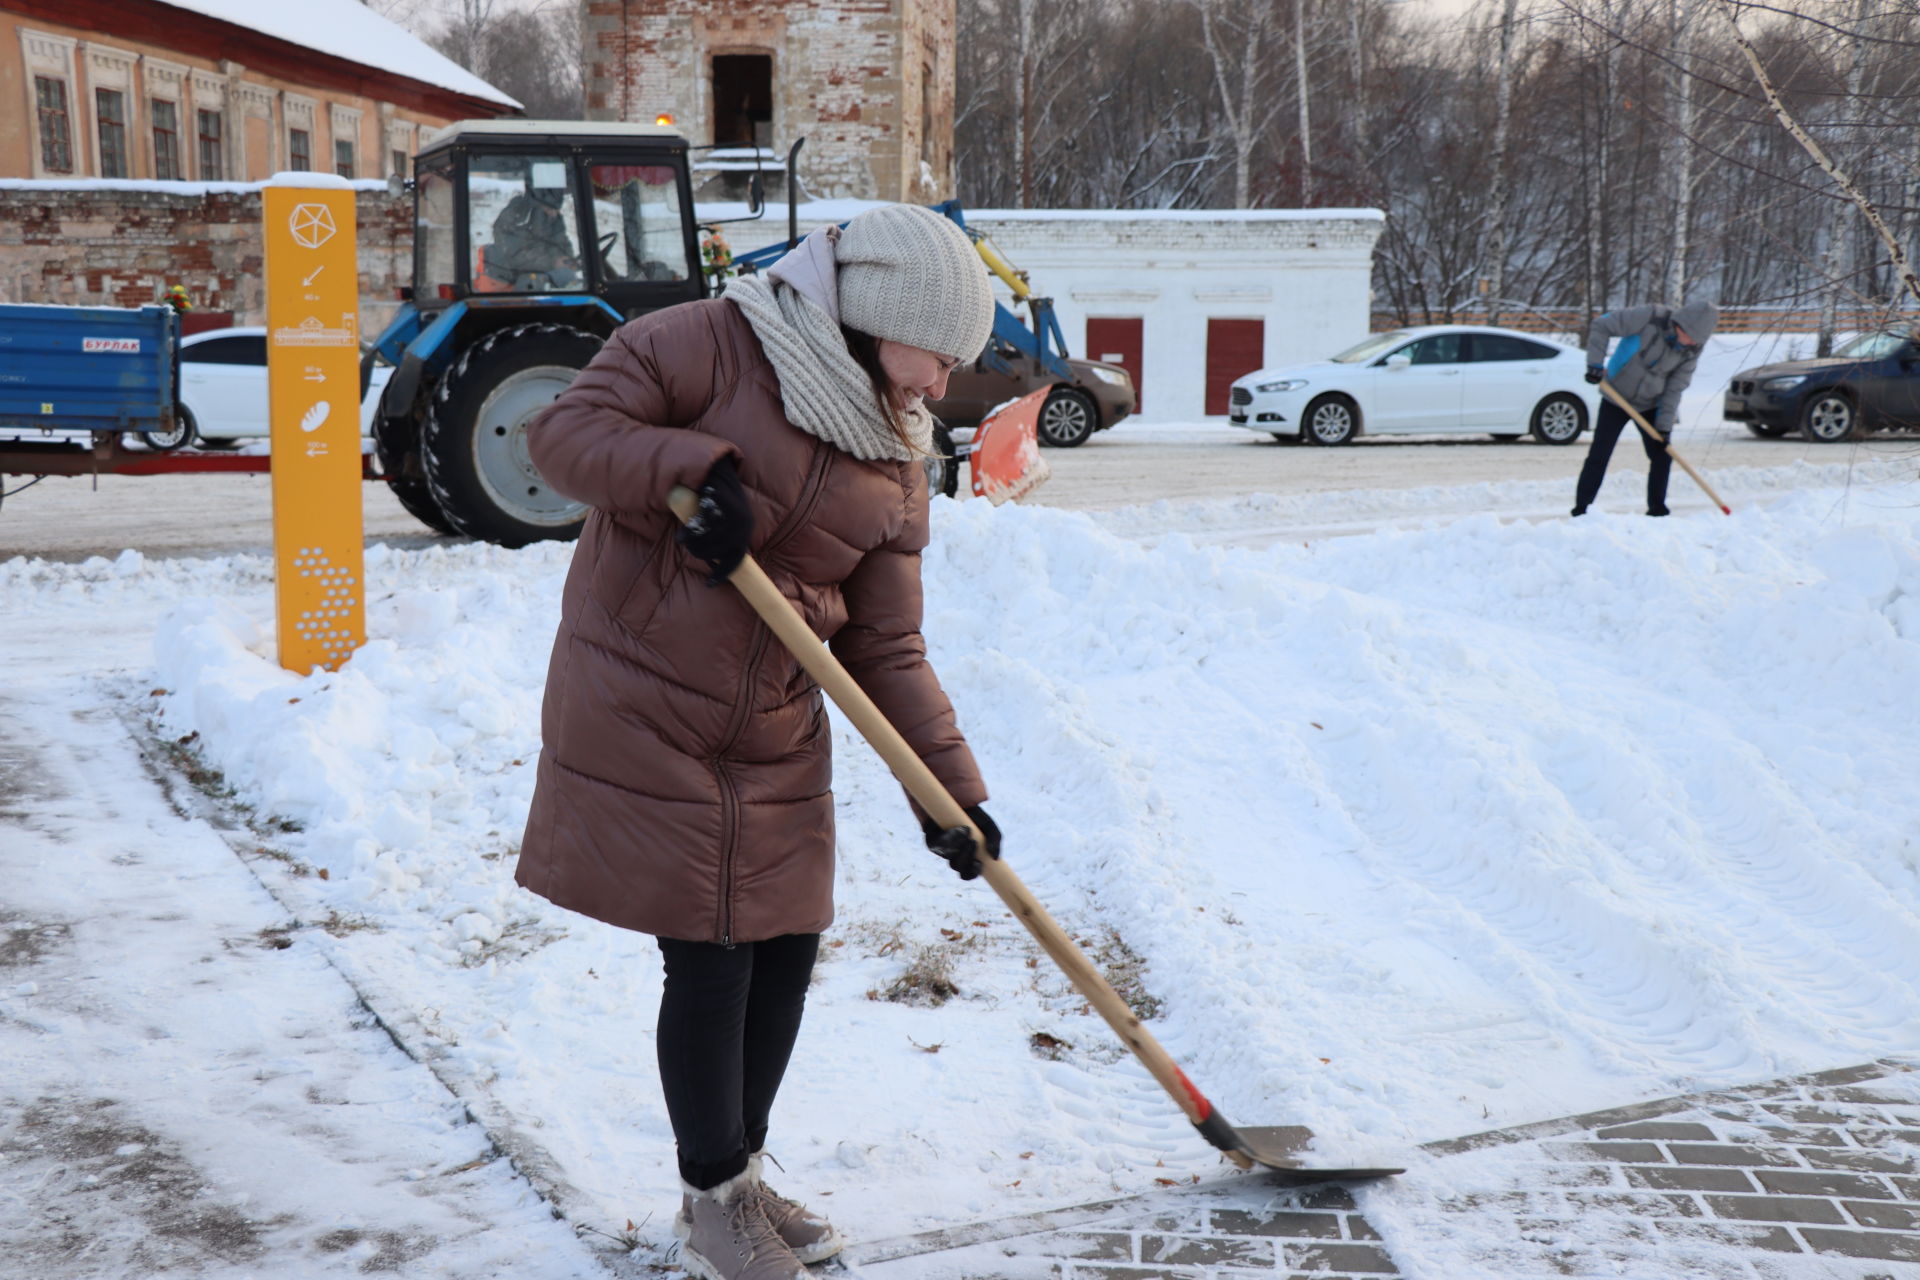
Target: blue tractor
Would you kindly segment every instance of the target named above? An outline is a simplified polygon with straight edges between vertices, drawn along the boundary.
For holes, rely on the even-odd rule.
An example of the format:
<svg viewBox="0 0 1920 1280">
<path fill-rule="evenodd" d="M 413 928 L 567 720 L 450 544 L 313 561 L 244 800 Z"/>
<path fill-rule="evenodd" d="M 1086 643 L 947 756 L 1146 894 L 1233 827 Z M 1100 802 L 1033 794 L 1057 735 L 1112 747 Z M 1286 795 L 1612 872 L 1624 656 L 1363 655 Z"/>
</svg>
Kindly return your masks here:
<svg viewBox="0 0 1920 1280">
<path fill-rule="evenodd" d="M 525 425 L 569 385 L 617 327 L 640 314 L 708 296 L 690 184 L 688 142 L 674 129 L 650 124 L 509 120 L 462 121 L 431 135 L 415 159 L 413 283 L 402 291 L 403 305 L 370 350 L 361 372 L 364 389 L 376 358 L 395 366 L 374 419 L 375 453 L 384 477 L 402 506 L 432 528 L 511 546 L 578 535 L 586 509 L 547 486 L 527 456 Z M 761 186 L 751 186 L 757 215 Z"/>
</svg>

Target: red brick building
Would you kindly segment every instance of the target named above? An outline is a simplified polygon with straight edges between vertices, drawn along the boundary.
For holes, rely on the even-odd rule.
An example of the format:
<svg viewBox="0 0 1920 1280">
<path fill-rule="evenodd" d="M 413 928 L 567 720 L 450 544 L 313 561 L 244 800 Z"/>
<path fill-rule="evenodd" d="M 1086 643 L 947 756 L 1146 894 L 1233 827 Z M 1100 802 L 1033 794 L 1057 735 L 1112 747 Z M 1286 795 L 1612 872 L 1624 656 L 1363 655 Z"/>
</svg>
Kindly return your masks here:
<svg viewBox="0 0 1920 1280">
<path fill-rule="evenodd" d="M 355 0 L 0 0 L 0 178 L 255 181 L 282 170 L 306 169 L 358 178 L 382 178 L 411 156 L 421 133 L 457 119 L 515 113 L 519 104 Z"/>
<path fill-rule="evenodd" d="M 696 144 L 768 147 L 779 153 L 801 135 L 808 139 L 799 168 L 809 195 L 928 202 L 951 197 L 956 0 L 585 0 L 586 108 L 590 119 L 652 122 L 665 115 Z"/>
</svg>

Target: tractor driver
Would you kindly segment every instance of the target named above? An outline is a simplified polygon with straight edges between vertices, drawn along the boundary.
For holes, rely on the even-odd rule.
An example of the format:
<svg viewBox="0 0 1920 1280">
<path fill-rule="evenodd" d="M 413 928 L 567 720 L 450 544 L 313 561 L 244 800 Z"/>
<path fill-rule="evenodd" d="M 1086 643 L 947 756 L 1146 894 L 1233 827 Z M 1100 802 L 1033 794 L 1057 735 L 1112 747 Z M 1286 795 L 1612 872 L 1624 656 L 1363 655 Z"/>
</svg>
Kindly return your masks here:
<svg viewBox="0 0 1920 1280">
<path fill-rule="evenodd" d="M 571 288 L 578 280 L 579 261 L 565 215 L 560 211 L 567 194 L 565 164 L 532 164 L 525 191 L 515 197 L 494 220 L 491 245 L 486 248 L 484 273 L 511 290 L 546 287 Z"/>
</svg>

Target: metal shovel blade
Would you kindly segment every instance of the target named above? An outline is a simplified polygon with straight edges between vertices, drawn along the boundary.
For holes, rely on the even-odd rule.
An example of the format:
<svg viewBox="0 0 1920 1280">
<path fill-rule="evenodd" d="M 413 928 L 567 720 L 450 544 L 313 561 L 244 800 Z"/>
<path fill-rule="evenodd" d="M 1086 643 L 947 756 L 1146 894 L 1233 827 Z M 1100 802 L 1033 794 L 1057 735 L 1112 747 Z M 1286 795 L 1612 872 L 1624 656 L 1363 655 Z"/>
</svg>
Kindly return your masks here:
<svg viewBox="0 0 1920 1280">
<path fill-rule="evenodd" d="M 1402 1168 L 1376 1167 L 1321 1168 L 1303 1166 L 1297 1155 L 1311 1142 L 1312 1134 L 1307 1128 L 1296 1126 L 1234 1128 L 1235 1149 L 1266 1171 L 1265 1175 L 1283 1186 L 1303 1186 L 1324 1183 L 1367 1180 L 1396 1175 L 1405 1172 Z"/>
</svg>

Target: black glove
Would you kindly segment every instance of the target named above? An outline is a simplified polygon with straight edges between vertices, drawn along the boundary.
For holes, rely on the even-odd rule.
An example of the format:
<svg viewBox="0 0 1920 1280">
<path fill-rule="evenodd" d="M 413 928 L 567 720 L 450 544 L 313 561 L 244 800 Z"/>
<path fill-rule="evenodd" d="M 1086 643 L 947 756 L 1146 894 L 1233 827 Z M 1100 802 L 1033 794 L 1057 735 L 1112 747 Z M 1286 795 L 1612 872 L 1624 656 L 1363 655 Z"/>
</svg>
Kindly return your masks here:
<svg viewBox="0 0 1920 1280">
<path fill-rule="evenodd" d="M 692 555 L 708 563 L 711 570 L 706 584 L 711 587 L 721 584 L 742 561 L 749 548 L 755 525 L 752 509 L 732 458 L 724 457 L 713 465 L 700 488 L 696 513 L 677 533 L 678 542 Z"/>
<path fill-rule="evenodd" d="M 1603 366 L 1599 364 L 1588 364 L 1584 377 L 1587 383 L 1597 385 L 1603 380 L 1605 373 Z"/>
<path fill-rule="evenodd" d="M 923 821 L 923 830 L 929 849 L 946 859 L 963 880 L 972 880 L 980 874 L 978 851 L 971 832 L 967 827 L 940 828 L 930 818 Z M 980 806 L 968 806 L 964 811 L 986 839 L 988 857 L 997 860 L 1000 856 L 1001 837 L 999 830 Z"/>
</svg>

